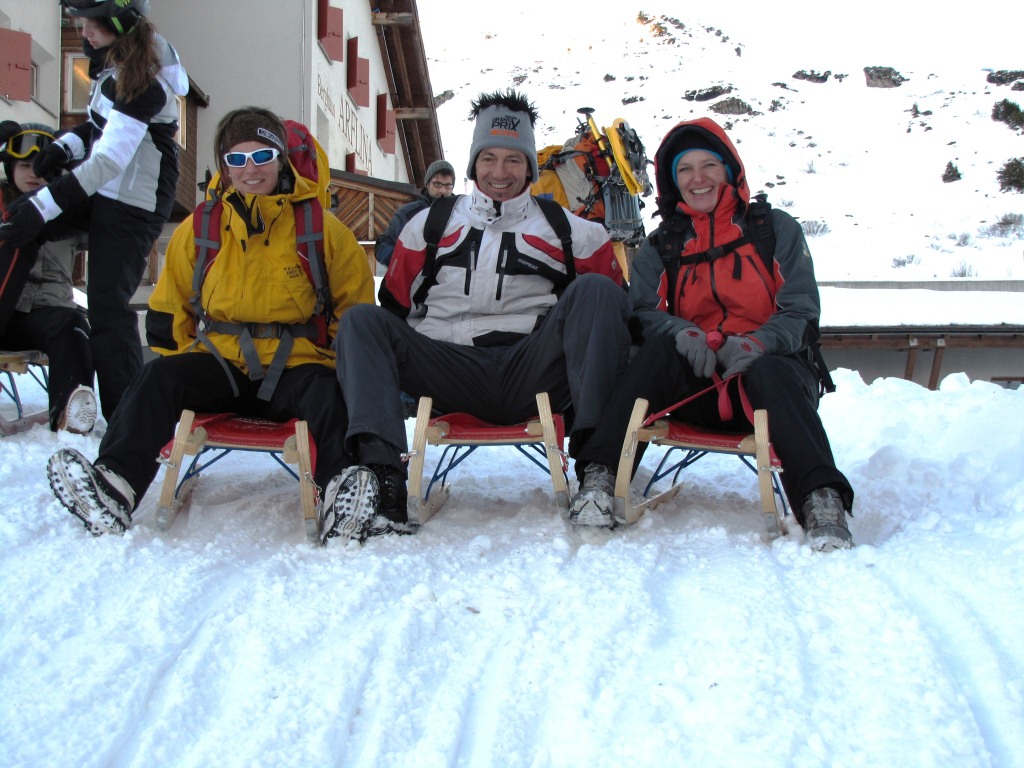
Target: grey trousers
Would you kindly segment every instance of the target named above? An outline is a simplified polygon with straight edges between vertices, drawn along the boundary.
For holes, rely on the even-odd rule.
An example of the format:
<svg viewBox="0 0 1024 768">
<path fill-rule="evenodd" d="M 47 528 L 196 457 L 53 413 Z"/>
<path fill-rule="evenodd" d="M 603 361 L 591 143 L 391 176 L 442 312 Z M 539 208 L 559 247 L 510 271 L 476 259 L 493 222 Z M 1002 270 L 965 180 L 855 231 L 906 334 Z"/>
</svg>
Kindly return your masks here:
<svg viewBox="0 0 1024 768">
<path fill-rule="evenodd" d="M 547 391 L 554 412 L 571 414 L 570 454 L 574 453 L 600 420 L 601 409 L 627 366 L 630 346 L 628 298 L 624 290 L 607 277 L 587 274 L 573 281 L 534 332 L 507 347 L 477 347 L 434 340 L 417 332 L 403 319 L 376 305 L 357 305 L 343 314 L 335 344 L 338 377 L 349 415 L 346 448 L 364 463 L 400 464 L 399 454 L 407 449 L 404 408 L 400 394 L 432 397 L 435 409 L 445 412 L 466 412 L 493 424 L 514 424 L 536 415 L 535 394 Z M 376 441 L 360 439 L 368 435 L 380 439 Z"/>
</svg>

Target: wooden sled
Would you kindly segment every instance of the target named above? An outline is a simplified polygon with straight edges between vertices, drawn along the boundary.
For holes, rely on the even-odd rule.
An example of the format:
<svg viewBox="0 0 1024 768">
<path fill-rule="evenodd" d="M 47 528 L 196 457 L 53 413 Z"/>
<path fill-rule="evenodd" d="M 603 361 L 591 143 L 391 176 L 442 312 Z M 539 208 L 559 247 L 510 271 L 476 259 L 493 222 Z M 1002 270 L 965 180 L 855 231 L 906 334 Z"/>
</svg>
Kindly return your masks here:
<svg viewBox="0 0 1024 768">
<path fill-rule="evenodd" d="M 312 475 L 315 462 L 315 448 L 309 436 L 307 423 L 296 419 L 280 422 L 231 414 L 196 414 L 190 410 L 183 410 L 174 438 L 162 449 L 159 461 L 166 466 L 157 512 L 157 525 L 162 530 L 168 530 L 180 510 L 188 505 L 195 485 L 201 472 L 234 450 L 266 452 L 299 482 L 300 502 L 307 537 L 311 542 L 319 543 L 319 524 L 316 503 L 316 489 Z M 193 457 L 179 482 L 183 458 L 187 455 Z M 298 473 L 291 468 L 290 464 L 298 466 Z"/>
<path fill-rule="evenodd" d="M 763 516 L 769 539 L 787 532 L 785 518 L 788 507 L 778 476 L 782 468 L 769 439 L 767 410 L 754 410 L 754 433 L 735 433 L 709 430 L 674 419 L 661 419 L 645 426 L 649 401 L 641 398 L 636 401 L 627 430 L 616 476 L 615 501 L 615 516 L 630 524 L 636 522 L 646 510 L 672 498 L 682 486 L 679 477 L 681 471 L 710 453 L 735 455 L 756 474 Z M 634 459 L 640 442 L 669 447 L 643 492 L 643 502 L 633 505 L 629 488 Z M 673 476 L 670 488 L 652 498 L 648 498 L 655 483 L 669 475 Z M 683 452 L 682 457 L 672 461 L 677 451 Z"/>
<path fill-rule="evenodd" d="M 450 496 L 450 486 L 447 481 L 449 473 L 478 448 L 485 446 L 513 446 L 532 462 L 549 473 L 552 481 L 555 503 L 559 510 L 567 513 L 569 501 L 567 477 L 567 458 L 563 450 L 565 436 L 564 423 L 560 414 L 552 414 L 547 392 L 537 394 L 538 416 L 526 422 L 508 426 L 499 426 L 487 423 L 465 413 L 454 413 L 431 418 L 432 399 L 424 396 L 419 399 L 412 449 L 409 455 L 408 508 L 410 520 L 417 520 L 421 525 L 430 519 Z M 427 445 L 446 447 L 424 491 L 424 464 Z"/>
<path fill-rule="evenodd" d="M 17 417 L 11 421 L 0 416 L 0 435 L 6 436 L 13 435 L 26 430 L 38 424 L 46 424 L 50 421 L 48 409 L 26 415 L 14 375 L 28 374 L 33 377 L 44 389 L 48 389 L 47 356 L 42 352 L 34 350 L 27 351 L 0 351 L 0 391 L 14 402 L 16 407 Z"/>
</svg>

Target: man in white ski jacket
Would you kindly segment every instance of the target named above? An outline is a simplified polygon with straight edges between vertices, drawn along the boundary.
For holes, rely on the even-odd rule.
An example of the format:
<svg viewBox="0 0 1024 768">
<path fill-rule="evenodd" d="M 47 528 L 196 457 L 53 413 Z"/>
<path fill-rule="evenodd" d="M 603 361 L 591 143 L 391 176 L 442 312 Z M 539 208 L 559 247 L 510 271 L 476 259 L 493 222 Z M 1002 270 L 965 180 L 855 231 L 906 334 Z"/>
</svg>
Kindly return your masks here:
<svg viewBox="0 0 1024 768">
<path fill-rule="evenodd" d="M 400 459 L 407 445 L 401 394 L 432 397 L 437 410 L 467 412 L 490 423 L 513 424 L 536 415 L 535 394 L 547 391 L 554 411 L 567 414 L 571 456 L 580 449 L 599 420 L 601 406 L 627 364 L 630 344 L 628 302 L 607 233 L 601 225 L 578 218 L 560 208 L 546 213 L 529 188 L 538 177 L 533 127 L 538 115 L 527 99 L 511 90 L 479 96 L 470 113 L 476 120 L 468 174 L 477 186 L 471 194 L 459 197 L 432 239 L 431 211 L 437 223 L 439 203 L 418 214 L 403 229 L 379 294 L 380 306 L 357 306 L 343 318 L 335 344 L 338 377 L 349 412 L 348 442 L 362 464 L 384 465 L 392 471 L 390 477 L 377 477 L 365 467 L 354 467 L 349 487 L 339 490 L 353 501 L 324 525 L 363 538 L 377 528 L 370 522 L 380 510 L 405 509 L 405 469 Z M 612 525 L 613 521 L 576 520 L 583 525 Z"/>
</svg>

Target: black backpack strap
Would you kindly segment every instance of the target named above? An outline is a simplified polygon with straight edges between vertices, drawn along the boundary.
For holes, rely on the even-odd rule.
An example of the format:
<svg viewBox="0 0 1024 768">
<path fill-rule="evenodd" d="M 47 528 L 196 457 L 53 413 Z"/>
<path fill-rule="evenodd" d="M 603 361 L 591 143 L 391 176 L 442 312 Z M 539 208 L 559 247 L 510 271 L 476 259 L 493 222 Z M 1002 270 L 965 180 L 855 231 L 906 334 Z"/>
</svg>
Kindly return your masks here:
<svg viewBox="0 0 1024 768">
<path fill-rule="evenodd" d="M 822 354 L 820 342 L 816 340 L 810 346 L 810 355 L 812 359 L 812 363 L 818 376 L 819 386 L 819 396 L 836 391 L 836 386 L 830 374 L 829 370 Z"/>
<path fill-rule="evenodd" d="M 658 250 L 667 276 L 667 296 L 668 312 L 672 315 L 676 314 L 676 283 L 678 279 L 681 263 L 680 256 L 683 246 L 684 234 L 690 222 L 689 217 L 681 214 L 676 214 L 667 220 L 663 220 L 652 237 L 652 242 Z"/>
<path fill-rule="evenodd" d="M 414 304 L 421 304 L 432 286 L 436 283 L 435 264 L 438 247 L 460 195 L 436 198 L 430 205 L 423 231 L 423 235 L 426 243 L 424 263 L 421 272 L 424 279 L 419 288 L 412 297 Z"/>
<path fill-rule="evenodd" d="M 747 236 L 756 249 L 770 275 L 774 270 L 774 255 L 776 240 L 771 211 L 771 206 L 765 193 L 758 193 L 749 204 L 746 216 L 747 222 Z"/>
<path fill-rule="evenodd" d="M 559 239 L 564 255 L 567 279 L 568 283 L 575 279 L 576 273 L 572 244 L 571 227 L 566 210 L 554 200 L 533 196 L 539 206 L 547 221 Z"/>
</svg>

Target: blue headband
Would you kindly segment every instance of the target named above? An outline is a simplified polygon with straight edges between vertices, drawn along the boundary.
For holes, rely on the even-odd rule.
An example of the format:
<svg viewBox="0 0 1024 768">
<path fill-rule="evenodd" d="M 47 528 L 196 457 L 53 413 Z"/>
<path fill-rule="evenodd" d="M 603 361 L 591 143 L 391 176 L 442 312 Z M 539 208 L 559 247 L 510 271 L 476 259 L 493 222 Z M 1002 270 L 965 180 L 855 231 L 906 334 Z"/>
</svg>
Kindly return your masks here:
<svg viewBox="0 0 1024 768">
<path fill-rule="evenodd" d="M 675 156 L 670 167 L 673 181 L 678 189 L 677 174 L 677 167 L 680 159 L 686 154 L 693 151 L 704 151 L 713 156 L 725 166 L 727 173 L 727 179 L 731 184 L 734 179 L 732 169 L 721 154 L 712 150 L 699 147 L 693 147 L 684 150 Z"/>
</svg>

